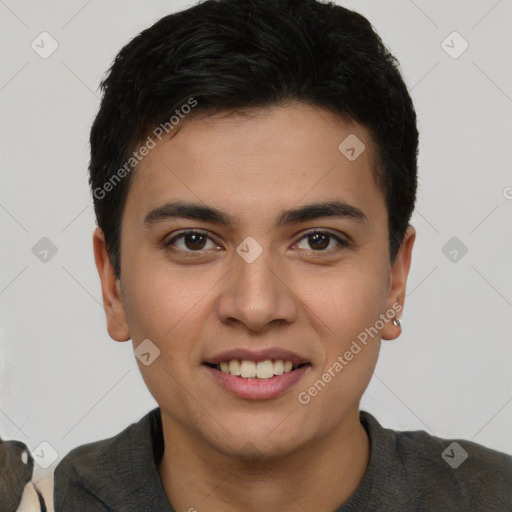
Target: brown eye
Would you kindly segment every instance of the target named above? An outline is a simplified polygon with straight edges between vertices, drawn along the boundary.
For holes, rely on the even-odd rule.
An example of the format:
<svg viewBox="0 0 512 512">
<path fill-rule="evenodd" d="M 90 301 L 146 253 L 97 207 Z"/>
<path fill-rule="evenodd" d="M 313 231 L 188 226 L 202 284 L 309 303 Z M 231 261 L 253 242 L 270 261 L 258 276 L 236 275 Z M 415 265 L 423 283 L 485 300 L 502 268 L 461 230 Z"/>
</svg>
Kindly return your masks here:
<svg viewBox="0 0 512 512">
<path fill-rule="evenodd" d="M 195 233 L 192 233 L 184 235 L 184 241 L 186 248 L 192 250 L 196 250 L 204 248 L 205 243 L 207 238 L 203 235 Z"/>
<path fill-rule="evenodd" d="M 185 231 L 187 232 L 182 232 L 165 243 L 166 247 L 185 252 L 202 252 L 203 249 L 214 249 L 219 247 L 204 233 L 196 231 Z M 209 241 L 210 246 L 207 245 Z"/>
<path fill-rule="evenodd" d="M 309 240 L 310 246 L 314 249 L 324 249 L 329 246 L 330 236 L 324 233 L 315 233 L 310 235 L 309 236 Z"/>
<path fill-rule="evenodd" d="M 306 240 L 308 245 L 307 250 L 311 250 L 319 252 L 331 252 L 325 249 L 338 250 L 345 247 L 350 246 L 348 242 L 330 232 L 317 231 L 313 231 L 306 234 L 298 243 L 301 243 L 301 241 Z M 331 245 L 332 241 L 336 242 L 333 246 Z"/>
</svg>

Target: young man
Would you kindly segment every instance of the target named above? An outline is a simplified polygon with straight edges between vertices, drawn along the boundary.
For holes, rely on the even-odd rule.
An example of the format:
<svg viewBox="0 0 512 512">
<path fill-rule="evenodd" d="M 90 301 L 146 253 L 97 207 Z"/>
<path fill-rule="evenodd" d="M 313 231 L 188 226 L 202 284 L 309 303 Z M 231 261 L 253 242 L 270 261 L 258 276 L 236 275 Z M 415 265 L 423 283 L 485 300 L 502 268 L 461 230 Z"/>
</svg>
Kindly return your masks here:
<svg viewBox="0 0 512 512">
<path fill-rule="evenodd" d="M 414 108 L 394 60 L 364 17 L 341 7 L 308 0 L 210 0 L 163 19 L 139 35 L 120 51 L 103 85 L 104 97 L 91 133 L 90 181 L 99 225 L 94 234 L 94 253 L 101 282 L 109 335 L 118 342 L 132 339 L 141 373 L 159 407 L 115 437 L 76 448 L 62 460 L 55 473 L 55 511 L 295 512 L 507 510 L 511 508 L 512 457 L 469 442 L 438 439 L 423 432 L 396 432 L 382 427 L 373 416 L 358 407 L 377 361 L 381 340 L 398 338 L 415 232 L 409 221 L 415 204 L 418 136 Z"/>
</svg>

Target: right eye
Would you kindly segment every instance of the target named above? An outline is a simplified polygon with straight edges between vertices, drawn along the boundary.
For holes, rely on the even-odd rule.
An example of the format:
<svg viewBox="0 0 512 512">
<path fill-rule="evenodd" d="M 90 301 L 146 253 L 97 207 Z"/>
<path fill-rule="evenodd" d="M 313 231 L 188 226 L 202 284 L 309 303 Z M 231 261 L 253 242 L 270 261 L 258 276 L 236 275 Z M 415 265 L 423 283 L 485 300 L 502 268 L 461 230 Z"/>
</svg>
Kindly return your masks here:
<svg viewBox="0 0 512 512">
<path fill-rule="evenodd" d="M 169 240 L 165 242 L 165 247 L 178 252 L 186 252 L 191 253 L 204 252 L 203 249 L 219 249 L 219 247 L 205 232 L 197 230 L 187 230 L 181 232 L 177 235 L 174 236 Z M 207 246 L 208 242 L 211 242 L 210 248 Z"/>
</svg>

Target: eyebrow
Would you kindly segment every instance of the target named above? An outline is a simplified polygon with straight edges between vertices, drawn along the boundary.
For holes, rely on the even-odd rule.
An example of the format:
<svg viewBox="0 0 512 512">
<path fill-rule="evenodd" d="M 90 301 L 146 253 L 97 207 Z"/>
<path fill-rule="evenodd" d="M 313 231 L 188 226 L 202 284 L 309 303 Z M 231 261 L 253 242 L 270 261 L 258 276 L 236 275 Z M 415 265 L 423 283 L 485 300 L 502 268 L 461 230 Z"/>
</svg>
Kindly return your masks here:
<svg viewBox="0 0 512 512">
<path fill-rule="evenodd" d="M 173 218 L 183 218 L 208 222 L 232 228 L 238 221 L 222 211 L 213 207 L 181 201 L 171 201 L 156 208 L 147 213 L 144 219 L 144 225 L 149 226 Z M 281 227 L 323 217 L 333 217 L 351 220 L 361 224 L 367 223 L 368 219 L 365 213 L 357 207 L 342 201 L 331 201 L 329 202 L 316 202 L 293 209 L 281 211 L 280 215 L 276 223 L 276 227 Z"/>
</svg>

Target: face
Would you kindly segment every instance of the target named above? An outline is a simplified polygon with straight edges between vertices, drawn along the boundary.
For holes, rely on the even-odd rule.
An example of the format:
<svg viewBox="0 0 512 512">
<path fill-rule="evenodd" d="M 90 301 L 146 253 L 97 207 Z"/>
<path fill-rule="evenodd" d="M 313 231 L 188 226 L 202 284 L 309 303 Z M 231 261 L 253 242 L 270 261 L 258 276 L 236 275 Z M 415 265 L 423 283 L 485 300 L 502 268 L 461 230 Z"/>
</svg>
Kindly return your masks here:
<svg viewBox="0 0 512 512">
<path fill-rule="evenodd" d="M 149 152 L 133 177 L 121 224 L 121 280 L 115 279 L 99 230 L 95 236 L 95 255 L 102 282 L 110 336 L 120 341 L 132 338 L 135 349 L 146 339 L 147 364 L 137 361 L 144 380 L 161 408 L 164 426 L 193 435 L 196 440 L 229 455 L 252 449 L 269 456 L 287 453 L 339 430 L 351 418 L 357 418 L 359 401 L 372 375 L 378 356 L 381 337 L 392 339 L 401 331 L 391 322 L 403 303 L 414 233 L 411 228 L 393 266 L 389 263 L 387 213 L 383 195 L 375 182 L 372 170 L 374 150 L 369 134 L 360 124 L 344 122 L 327 111 L 301 104 L 262 110 L 251 116 L 224 114 L 184 121 L 178 133 Z M 351 152 L 343 154 L 338 147 L 349 135 L 356 136 L 366 148 L 355 160 Z"/>
</svg>

